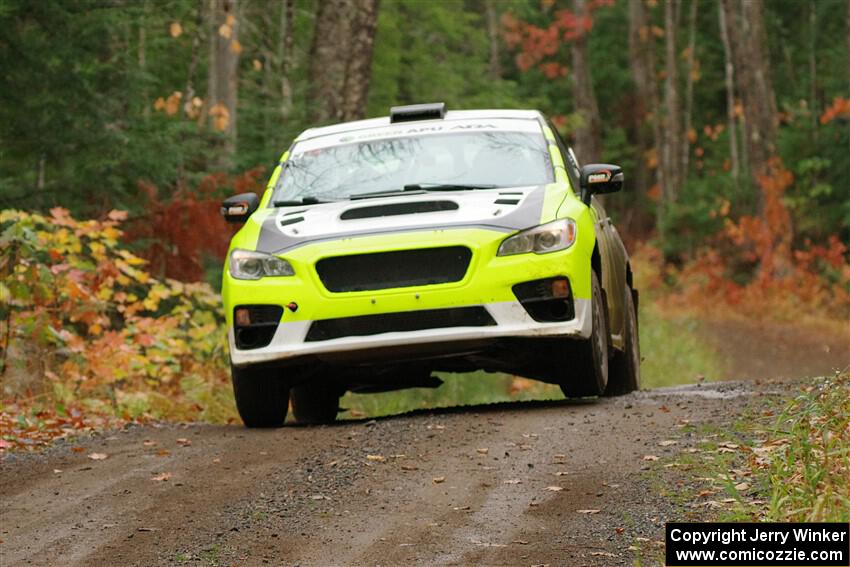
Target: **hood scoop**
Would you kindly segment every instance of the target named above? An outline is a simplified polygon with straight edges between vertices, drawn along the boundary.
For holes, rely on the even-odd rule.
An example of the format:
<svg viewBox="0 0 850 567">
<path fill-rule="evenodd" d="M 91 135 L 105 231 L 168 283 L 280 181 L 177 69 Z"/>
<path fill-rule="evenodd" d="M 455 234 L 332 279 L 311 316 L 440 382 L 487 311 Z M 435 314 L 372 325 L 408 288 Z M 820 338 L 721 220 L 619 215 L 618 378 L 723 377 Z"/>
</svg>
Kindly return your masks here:
<svg viewBox="0 0 850 567">
<path fill-rule="evenodd" d="M 402 215 L 459 210 L 459 205 L 453 201 L 440 200 L 442 201 L 423 201 L 405 202 L 359 207 L 349 209 L 343 212 L 340 217 L 341 220 L 350 220 Z"/>
</svg>

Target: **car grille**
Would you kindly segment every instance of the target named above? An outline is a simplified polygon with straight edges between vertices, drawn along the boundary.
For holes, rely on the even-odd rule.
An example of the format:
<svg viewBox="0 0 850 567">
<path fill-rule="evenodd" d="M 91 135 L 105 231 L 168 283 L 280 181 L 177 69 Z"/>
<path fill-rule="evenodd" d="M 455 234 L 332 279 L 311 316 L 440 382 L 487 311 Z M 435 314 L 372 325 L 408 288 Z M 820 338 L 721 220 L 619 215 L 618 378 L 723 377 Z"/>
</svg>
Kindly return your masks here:
<svg viewBox="0 0 850 567">
<path fill-rule="evenodd" d="M 322 259 L 316 265 L 317 272 L 324 286 L 331 292 L 365 291 L 449 283 L 462 280 L 466 273 L 472 254 L 471 249 L 461 246 L 410 250 L 341 256 Z"/>
<path fill-rule="evenodd" d="M 439 328 L 462 327 L 479 327 L 496 325 L 495 320 L 482 306 L 414 311 L 339 318 L 314 321 L 311 325 L 306 337 L 307 342 L 323 341 L 352 336 L 366 336 L 392 332 L 407 332 Z"/>
</svg>

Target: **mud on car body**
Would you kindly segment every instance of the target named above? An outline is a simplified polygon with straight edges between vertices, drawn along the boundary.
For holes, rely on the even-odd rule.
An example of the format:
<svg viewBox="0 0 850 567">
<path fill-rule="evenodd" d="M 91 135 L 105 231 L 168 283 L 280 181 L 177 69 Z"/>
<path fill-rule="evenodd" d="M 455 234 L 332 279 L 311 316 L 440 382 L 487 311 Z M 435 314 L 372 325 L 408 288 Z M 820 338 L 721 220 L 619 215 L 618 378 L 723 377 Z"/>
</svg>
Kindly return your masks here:
<svg viewBox="0 0 850 567">
<path fill-rule="evenodd" d="M 639 387 L 639 354 L 635 292 L 628 257 L 619 235 L 594 195 L 622 189 L 622 169 L 611 164 L 580 165 L 541 112 L 518 110 L 447 111 L 442 103 L 392 108 L 390 116 L 310 129 L 299 136 L 281 159 L 262 197 L 244 193 L 225 200 L 221 211 L 229 221 L 245 223 L 231 242 L 223 277 L 223 296 L 228 328 L 233 383 L 238 410 L 247 426 L 279 426 L 284 422 L 290 401 L 299 422 L 327 422 L 336 418 L 339 397 L 347 391 L 370 392 L 440 385 L 431 372 L 503 371 L 559 385 L 568 397 L 622 394 Z"/>
</svg>

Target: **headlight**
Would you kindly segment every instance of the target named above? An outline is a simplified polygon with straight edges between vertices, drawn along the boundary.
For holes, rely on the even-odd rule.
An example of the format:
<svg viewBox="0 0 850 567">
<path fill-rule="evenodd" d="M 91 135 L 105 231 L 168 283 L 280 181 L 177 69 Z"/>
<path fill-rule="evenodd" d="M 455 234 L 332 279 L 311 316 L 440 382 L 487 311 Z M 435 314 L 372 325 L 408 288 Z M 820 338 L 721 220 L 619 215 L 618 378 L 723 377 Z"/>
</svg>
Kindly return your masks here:
<svg viewBox="0 0 850 567">
<path fill-rule="evenodd" d="M 263 277 L 286 276 L 294 276 L 294 271 L 290 263 L 285 260 L 269 254 L 238 249 L 234 249 L 231 253 L 230 258 L 229 270 L 232 277 L 244 280 L 257 280 Z"/>
<path fill-rule="evenodd" d="M 553 252 L 566 249 L 574 243 L 576 236 L 576 225 L 573 219 L 562 219 L 523 231 L 504 240 L 500 246 L 497 255 L 502 256 L 533 252 L 539 254 Z"/>
</svg>

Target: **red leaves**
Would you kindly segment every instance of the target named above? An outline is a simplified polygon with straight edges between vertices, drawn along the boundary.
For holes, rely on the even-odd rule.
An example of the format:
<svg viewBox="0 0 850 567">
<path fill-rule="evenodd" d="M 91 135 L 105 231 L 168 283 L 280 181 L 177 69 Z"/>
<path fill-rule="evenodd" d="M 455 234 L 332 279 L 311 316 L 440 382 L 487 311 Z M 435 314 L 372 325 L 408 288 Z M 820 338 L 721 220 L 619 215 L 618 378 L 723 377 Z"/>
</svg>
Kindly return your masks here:
<svg viewBox="0 0 850 567">
<path fill-rule="evenodd" d="M 577 14 L 570 10 L 564 9 L 555 11 L 548 26 L 540 27 L 518 19 L 510 13 L 505 13 L 502 17 L 503 38 L 510 49 L 519 49 L 515 59 L 518 68 L 524 72 L 536 67 L 550 80 L 565 77 L 568 71 L 566 66 L 556 60 L 565 58 L 558 56 L 563 41 L 567 43 L 577 41 L 592 30 L 593 24 L 592 12 L 600 7 L 613 5 L 613 0 L 590 0 L 584 14 Z M 555 57 L 555 61 L 549 60 Z"/>
<path fill-rule="evenodd" d="M 131 241 L 141 240 L 150 243 L 138 254 L 150 262 L 150 271 L 183 281 L 199 281 L 204 277 L 203 256 L 210 256 L 222 262 L 235 229 L 220 217 L 220 199 L 230 194 L 248 192 L 263 193 L 262 179 L 265 173 L 265 167 L 257 167 L 235 176 L 221 172 L 208 175 L 195 188 L 179 187 L 166 202 L 159 200 L 157 187 L 145 182 L 139 182 L 139 191 L 148 198 L 146 215 L 130 223 L 127 238 Z"/>
<path fill-rule="evenodd" d="M 840 117 L 850 118 L 850 98 L 846 99 L 842 97 L 836 97 L 831 105 L 824 111 L 820 117 L 820 123 L 824 125 Z"/>
</svg>

